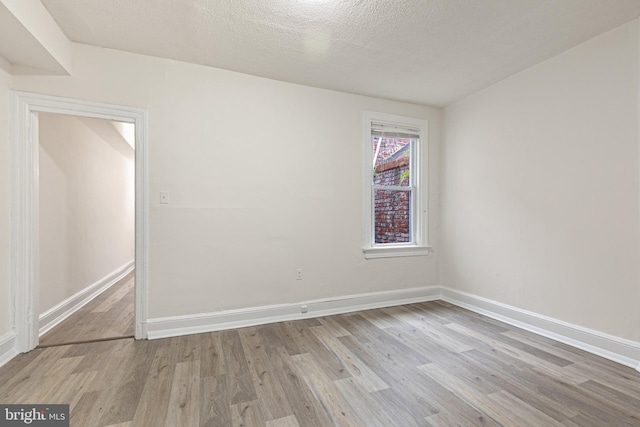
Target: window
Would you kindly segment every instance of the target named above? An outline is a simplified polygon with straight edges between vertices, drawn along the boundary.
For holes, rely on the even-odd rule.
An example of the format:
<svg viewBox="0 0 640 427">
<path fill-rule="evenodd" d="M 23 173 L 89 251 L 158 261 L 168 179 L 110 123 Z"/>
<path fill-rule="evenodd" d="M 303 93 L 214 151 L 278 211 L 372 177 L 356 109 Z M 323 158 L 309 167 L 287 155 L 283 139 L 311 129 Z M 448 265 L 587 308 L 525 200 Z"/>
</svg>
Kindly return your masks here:
<svg viewBox="0 0 640 427">
<path fill-rule="evenodd" d="M 424 120 L 366 112 L 364 116 L 365 163 L 364 168 L 365 197 L 364 216 L 364 232 L 365 238 L 364 251 L 366 258 L 427 255 L 429 250 L 426 244 L 426 134 L 427 124 Z"/>
</svg>

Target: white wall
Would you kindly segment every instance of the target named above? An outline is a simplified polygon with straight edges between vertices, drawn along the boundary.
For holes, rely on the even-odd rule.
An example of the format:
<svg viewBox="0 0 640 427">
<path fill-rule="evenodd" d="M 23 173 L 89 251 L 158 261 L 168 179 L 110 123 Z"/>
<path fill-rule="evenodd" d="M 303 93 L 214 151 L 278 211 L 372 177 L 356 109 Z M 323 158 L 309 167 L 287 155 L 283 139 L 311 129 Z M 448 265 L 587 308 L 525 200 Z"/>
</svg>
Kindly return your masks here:
<svg viewBox="0 0 640 427">
<path fill-rule="evenodd" d="M 155 318 L 386 290 L 438 285 L 437 256 L 365 260 L 361 251 L 362 196 L 361 192 L 362 110 L 368 110 L 428 119 L 429 123 L 430 173 L 430 206 L 438 207 L 439 109 L 352 95 L 280 82 L 222 70 L 74 44 L 74 75 L 70 77 L 15 76 L 13 87 L 19 90 L 140 107 L 149 110 L 149 169 L 150 191 L 149 235 L 149 317 Z M 430 211 L 431 243 L 437 248 L 438 209 Z M 159 191 L 171 191 L 171 205 L 159 205 Z M 295 281 L 295 268 L 304 268 L 304 281 Z"/>
<path fill-rule="evenodd" d="M 40 198 L 39 202 L 40 244 L 40 314 L 80 291 L 106 277 L 116 270 L 134 259 L 134 174 L 133 151 L 125 142 L 121 143 L 131 151 L 126 157 L 85 123 L 92 123 L 74 117 L 40 113 L 39 118 L 39 182 Z"/>
<path fill-rule="evenodd" d="M 444 123 L 446 144 L 443 148 L 442 179 L 443 250 L 441 271 L 443 285 L 624 338 L 640 341 L 640 300 L 638 148 L 638 22 L 633 21 L 446 108 Z"/>
<path fill-rule="evenodd" d="M 9 278 L 10 258 L 10 226 L 9 222 L 10 212 L 9 161 L 9 102 L 8 93 L 11 83 L 11 77 L 0 68 L 0 337 L 10 330 L 12 325 L 11 298 L 11 294 Z"/>
</svg>

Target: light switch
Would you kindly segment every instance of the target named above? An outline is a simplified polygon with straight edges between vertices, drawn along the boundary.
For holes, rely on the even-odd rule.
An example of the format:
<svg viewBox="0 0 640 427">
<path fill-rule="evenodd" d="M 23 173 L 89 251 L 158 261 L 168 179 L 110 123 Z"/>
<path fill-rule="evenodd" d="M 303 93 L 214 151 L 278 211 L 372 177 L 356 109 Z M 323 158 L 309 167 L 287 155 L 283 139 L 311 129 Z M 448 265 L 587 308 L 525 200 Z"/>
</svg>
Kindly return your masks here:
<svg viewBox="0 0 640 427">
<path fill-rule="evenodd" d="M 169 204 L 169 199 L 170 194 L 169 191 L 161 191 L 160 194 L 160 204 Z"/>
</svg>

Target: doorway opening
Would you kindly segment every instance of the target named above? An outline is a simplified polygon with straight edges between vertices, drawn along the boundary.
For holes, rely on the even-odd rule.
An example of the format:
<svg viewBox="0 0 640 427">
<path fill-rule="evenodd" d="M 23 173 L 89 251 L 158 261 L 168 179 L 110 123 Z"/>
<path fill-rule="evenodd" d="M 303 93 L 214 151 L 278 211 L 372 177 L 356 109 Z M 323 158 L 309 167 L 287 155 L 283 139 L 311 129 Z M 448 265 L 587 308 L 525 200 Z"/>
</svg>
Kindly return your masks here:
<svg viewBox="0 0 640 427">
<path fill-rule="evenodd" d="M 134 337 L 134 246 L 135 226 L 134 222 L 135 186 L 135 125 L 131 123 L 40 112 L 38 116 L 39 202 L 39 347 L 45 347 Z"/>
<path fill-rule="evenodd" d="M 39 176 L 41 165 L 51 161 L 44 153 L 41 159 L 39 126 L 52 115 L 63 115 L 76 122 L 98 122 L 105 132 L 105 123 L 115 128 L 111 122 L 130 125 L 134 131 L 135 148 L 132 158 L 133 194 L 135 238 L 128 254 L 134 259 L 99 277 L 93 272 L 94 281 L 89 280 L 90 288 L 87 292 L 75 292 L 76 303 L 86 302 L 94 295 L 116 283 L 127 285 L 127 274 L 132 283 L 134 304 L 132 308 L 133 334 L 136 339 L 146 338 L 146 321 L 147 285 L 146 281 L 147 237 L 147 178 L 146 174 L 147 120 L 146 111 L 131 107 L 96 103 L 29 93 L 11 91 L 11 206 L 12 220 L 11 237 L 11 276 L 15 338 L 15 351 L 26 352 L 38 346 L 42 329 L 40 300 L 42 295 L 44 306 L 51 303 L 48 295 L 44 294 L 40 285 L 50 278 L 41 277 L 41 248 L 51 253 L 52 242 L 43 243 L 41 239 L 40 220 L 41 196 Z M 103 301 L 91 310 L 97 313 L 113 304 L 113 297 L 108 301 Z M 44 271 L 55 271 L 58 260 L 45 260 Z M 60 314 L 63 309 L 45 314 Z M 52 229 L 49 224 L 41 230 L 46 233 L 45 228 Z M 75 262 L 74 257 L 63 262 Z M 135 265 L 135 271 L 131 273 L 131 264 Z M 62 305 L 68 309 L 74 304 Z M 121 289 L 119 295 L 128 293 Z M 48 204 L 49 209 L 56 204 Z"/>
</svg>

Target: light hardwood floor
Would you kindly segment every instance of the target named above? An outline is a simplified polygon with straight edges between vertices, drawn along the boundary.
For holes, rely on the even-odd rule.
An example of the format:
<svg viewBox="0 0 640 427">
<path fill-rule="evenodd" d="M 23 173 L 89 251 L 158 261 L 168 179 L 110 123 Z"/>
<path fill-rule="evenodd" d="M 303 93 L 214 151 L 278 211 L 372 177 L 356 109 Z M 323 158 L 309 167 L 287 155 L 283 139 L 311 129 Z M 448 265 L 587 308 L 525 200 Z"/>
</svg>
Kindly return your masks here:
<svg viewBox="0 0 640 427">
<path fill-rule="evenodd" d="M 42 336 L 39 341 L 41 347 L 72 343 L 128 337 L 133 337 L 134 333 L 134 273 L 133 271 L 78 311 Z"/>
<path fill-rule="evenodd" d="M 0 403 L 70 403 L 72 426 L 266 426 L 270 427 L 317 426 L 640 426 L 640 372 L 442 302 L 431 302 L 357 313 L 151 341 L 122 340 L 46 348 L 21 355 L 0 370 Z"/>
</svg>

